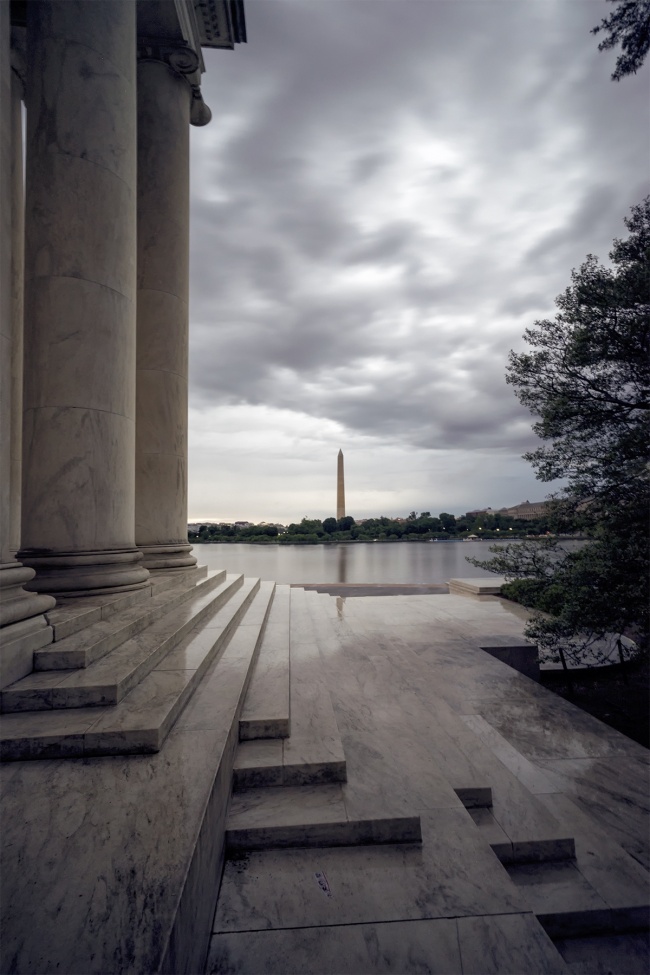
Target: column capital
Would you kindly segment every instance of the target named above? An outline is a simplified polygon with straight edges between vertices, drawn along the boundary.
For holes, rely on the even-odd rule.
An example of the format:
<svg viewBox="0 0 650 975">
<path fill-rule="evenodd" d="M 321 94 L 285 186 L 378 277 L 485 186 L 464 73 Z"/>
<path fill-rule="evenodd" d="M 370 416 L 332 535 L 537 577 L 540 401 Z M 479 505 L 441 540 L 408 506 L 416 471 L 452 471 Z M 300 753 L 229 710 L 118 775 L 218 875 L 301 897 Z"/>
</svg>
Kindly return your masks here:
<svg viewBox="0 0 650 975">
<path fill-rule="evenodd" d="M 188 45 L 171 44 L 154 39 L 139 39 L 137 50 L 138 61 L 161 61 L 171 67 L 174 72 L 182 77 L 187 77 L 191 84 L 197 84 L 200 79 L 200 58 L 194 49 Z M 198 78 L 189 79 L 191 75 L 198 75 Z"/>
<path fill-rule="evenodd" d="M 201 59 L 195 50 L 189 45 L 167 44 L 158 40 L 140 39 L 138 43 L 137 55 L 139 63 L 150 62 L 160 62 L 165 64 L 180 78 L 188 82 L 191 92 L 190 123 L 196 126 L 203 126 L 210 122 L 212 115 L 210 110 L 203 100 L 200 84 L 201 78 Z"/>
</svg>

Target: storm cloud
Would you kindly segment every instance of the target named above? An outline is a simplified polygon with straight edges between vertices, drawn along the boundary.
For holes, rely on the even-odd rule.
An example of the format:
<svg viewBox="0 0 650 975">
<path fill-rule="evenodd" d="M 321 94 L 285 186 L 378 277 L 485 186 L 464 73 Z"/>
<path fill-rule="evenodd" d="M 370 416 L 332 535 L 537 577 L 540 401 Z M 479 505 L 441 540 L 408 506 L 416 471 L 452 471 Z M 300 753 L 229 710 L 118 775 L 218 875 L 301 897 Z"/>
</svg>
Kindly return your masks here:
<svg viewBox="0 0 650 975">
<path fill-rule="evenodd" d="M 192 130 L 191 428 L 190 517 L 289 520 L 332 513 L 335 454 L 343 446 L 348 473 L 348 509 L 357 516 L 504 505 L 548 493 L 519 455 L 534 444 L 530 418 L 503 380 L 508 350 L 523 348 L 522 332 L 537 319 L 554 314 L 554 298 L 569 284 L 571 270 L 591 252 L 606 261 L 613 237 L 624 235 L 623 217 L 644 194 L 648 152 L 648 68 L 616 85 L 609 80 L 616 52 L 599 53 L 590 29 L 607 13 L 607 3 L 579 0 L 245 0 L 249 42 L 232 52 L 205 52 L 204 97 L 214 113 L 210 127 Z"/>
</svg>

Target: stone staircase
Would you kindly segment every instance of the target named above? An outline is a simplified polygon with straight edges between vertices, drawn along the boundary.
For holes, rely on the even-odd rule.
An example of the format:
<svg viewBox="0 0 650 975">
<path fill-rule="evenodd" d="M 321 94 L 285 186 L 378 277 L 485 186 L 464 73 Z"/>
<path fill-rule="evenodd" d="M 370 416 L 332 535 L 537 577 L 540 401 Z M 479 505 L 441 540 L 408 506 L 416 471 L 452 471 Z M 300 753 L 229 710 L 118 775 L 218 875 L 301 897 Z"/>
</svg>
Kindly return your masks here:
<svg viewBox="0 0 650 975">
<path fill-rule="evenodd" d="M 193 570 L 189 572 L 162 573 L 143 597 L 140 592 L 75 604 L 71 601 L 53 610 L 55 642 L 34 656 L 34 671 L 1 691 L 0 744 L 2 761 L 13 760 L 148 753 L 158 751 L 207 670 L 234 638 L 245 645 L 250 658 L 247 673 L 251 674 L 274 598 L 275 584 L 224 572 Z"/>
<path fill-rule="evenodd" d="M 253 851 L 322 846 L 350 846 L 421 841 L 420 816 L 349 815 L 341 786 L 348 780 L 344 750 L 320 656 L 315 625 L 309 606 L 311 597 L 303 590 L 279 585 L 276 598 L 277 614 L 271 621 L 255 668 L 239 724 L 239 743 L 233 764 L 233 793 L 226 829 L 226 850 L 231 856 Z"/>
<path fill-rule="evenodd" d="M 424 903 L 432 926 L 451 911 L 460 928 L 474 922 L 473 899 L 489 881 L 502 901 L 486 896 L 486 914 L 526 925 L 526 943 L 543 927 L 551 937 L 625 931 L 648 923 L 645 873 L 563 793 L 555 774 L 529 761 L 478 713 L 459 704 L 484 679 L 489 687 L 528 680 L 476 648 L 461 651 L 462 667 L 445 684 L 401 634 L 413 617 L 398 601 L 382 619 L 360 618 L 329 596 L 236 575 L 198 570 L 157 573 L 150 590 L 60 603 L 50 615 L 56 642 L 36 655 L 34 672 L 1 691 L 0 738 L 7 772 L 20 842 L 24 822 L 30 838 L 48 832 L 48 808 L 33 804 L 34 780 L 41 768 L 46 787 L 59 798 L 81 796 L 80 839 L 63 846 L 58 835 L 50 840 L 48 858 L 34 858 L 34 884 L 50 884 L 55 860 L 58 892 L 76 880 L 65 907 L 83 933 L 98 874 L 112 871 L 115 859 L 135 865 L 156 896 L 146 955 L 138 971 L 201 971 L 209 929 L 216 951 L 239 904 L 259 901 L 260 918 L 276 903 L 302 903 L 292 892 L 293 881 L 313 886 L 327 915 L 340 909 L 343 926 L 350 924 L 347 905 L 363 905 L 377 886 L 367 876 L 384 877 L 382 898 L 396 899 L 395 917 L 410 917 L 409 899 L 417 894 L 413 917 L 419 925 Z M 94 796 L 121 848 L 84 852 L 95 842 L 88 796 Z M 126 885 L 113 895 L 120 939 L 132 916 L 133 894 Z M 394 758 L 407 705 L 418 731 Z M 27 919 L 34 888 L 22 890 L 17 876 L 17 894 Z M 321 870 L 345 897 L 314 887 Z M 244 910 L 242 944 L 248 945 L 250 922 Z M 221 906 L 211 929 L 222 875 Z M 485 677 L 466 681 L 475 668 L 483 668 Z M 74 761 L 25 762 L 21 759 L 70 759 Z M 446 650 L 451 669 L 457 650 Z M 502 970 L 557 970 L 520 967 Z"/>
<path fill-rule="evenodd" d="M 56 638 L 49 655 L 38 660 L 39 669 L 4 689 L 0 731 L 5 779 L 11 780 L 12 831 L 6 842 L 17 858 L 30 860 L 29 894 L 23 887 L 20 869 L 13 872 L 11 900 L 20 906 L 36 887 L 59 899 L 48 915 L 47 942 L 56 945 L 61 970 L 73 970 L 72 956 L 87 957 L 88 912 L 99 877 L 113 875 L 116 867 L 132 873 L 145 895 L 133 970 L 177 973 L 202 971 L 225 858 L 239 858 L 254 850 L 299 852 L 300 847 L 421 847 L 420 817 L 351 811 L 345 801 L 347 763 L 305 593 L 255 579 L 191 570 L 157 574 L 150 591 L 59 603 L 50 620 Z M 107 950 L 95 961 L 95 970 L 109 970 L 114 963 L 113 949 L 133 923 L 133 885 L 118 884 L 112 894 L 110 920 L 102 922 Z M 68 809 L 70 804 L 84 806 L 71 842 L 62 843 L 48 809 Z M 79 934 L 74 943 L 58 941 L 58 911 Z M 96 845 L 95 816 L 105 823 L 109 842 Z M 49 857 L 33 856 L 32 844 L 46 841 Z M 48 802 L 34 802 L 34 781 L 45 796 Z M 62 662 L 86 665 L 60 670 Z"/>
<path fill-rule="evenodd" d="M 56 642 L 34 655 L 34 671 L 0 691 L 0 747 L 3 761 L 157 753 L 209 668 L 218 676 L 223 670 L 223 705 L 230 716 L 224 728 L 224 743 L 236 735 L 235 751 L 222 762 L 221 773 L 233 786 L 225 837 L 227 853 L 315 845 L 349 845 L 421 841 L 419 816 L 350 815 L 341 789 L 347 778 L 346 760 L 317 641 L 318 626 L 309 605 L 315 594 L 218 570 L 158 573 L 150 591 L 59 604 L 51 616 Z"/>
<path fill-rule="evenodd" d="M 648 876 L 604 834 L 595 841 L 593 823 L 577 819 L 575 807 L 558 792 L 560 785 L 552 774 L 532 765 L 476 714 L 462 714 L 448 727 L 449 741 L 458 751 L 445 770 L 448 781 L 475 826 L 482 841 L 490 848 L 518 890 L 522 906 L 533 914 L 552 939 L 616 934 L 623 931 L 649 930 Z M 315 638 L 326 660 L 340 650 L 340 638 L 334 634 L 340 611 L 332 597 L 307 591 L 306 605 L 313 621 Z M 340 787 L 347 807 L 359 811 L 354 778 Z M 508 647 L 502 636 L 492 641 L 481 635 L 476 645 L 501 660 L 493 648 Z M 516 779 L 509 773 L 516 768 Z"/>
</svg>

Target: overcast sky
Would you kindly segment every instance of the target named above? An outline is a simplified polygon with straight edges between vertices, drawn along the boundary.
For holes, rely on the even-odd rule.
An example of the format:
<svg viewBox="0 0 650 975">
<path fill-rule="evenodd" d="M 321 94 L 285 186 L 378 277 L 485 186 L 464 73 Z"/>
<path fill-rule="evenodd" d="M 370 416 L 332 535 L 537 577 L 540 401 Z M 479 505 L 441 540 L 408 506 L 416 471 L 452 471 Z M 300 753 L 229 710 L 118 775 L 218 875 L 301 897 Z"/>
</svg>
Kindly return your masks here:
<svg viewBox="0 0 650 975">
<path fill-rule="evenodd" d="M 626 235 L 622 219 L 647 192 L 650 128 L 648 119 L 649 67 L 618 83 L 609 81 L 617 53 L 600 51 L 590 31 L 613 7 L 602 0 L 244 0 L 249 42 L 231 52 L 207 51 L 203 90 L 214 117 L 209 127 L 192 129 L 192 229 L 189 520 L 296 521 L 335 514 L 336 455 L 340 447 L 345 454 L 347 513 L 359 517 L 507 506 L 544 497 L 553 487 L 537 482 L 521 454 L 535 444 L 530 418 L 503 380 L 508 352 L 523 349 L 522 331 L 537 319 L 554 315 L 554 300 L 588 252 L 606 261 L 613 237 Z"/>
</svg>

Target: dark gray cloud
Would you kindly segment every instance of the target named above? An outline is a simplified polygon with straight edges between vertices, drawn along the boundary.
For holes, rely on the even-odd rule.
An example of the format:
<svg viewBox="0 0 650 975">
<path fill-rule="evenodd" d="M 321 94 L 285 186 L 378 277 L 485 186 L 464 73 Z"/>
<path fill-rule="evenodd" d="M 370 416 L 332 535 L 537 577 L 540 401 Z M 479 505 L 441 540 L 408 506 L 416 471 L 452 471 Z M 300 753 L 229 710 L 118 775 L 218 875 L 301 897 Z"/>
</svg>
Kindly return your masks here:
<svg viewBox="0 0 650 975">
<path fill-rule="evenodd" d="M 614 236 L 625 234 L 622 217 L 643 194 L 649 133 L 646 101 L 649 68 L 617 85 L 609 81 L 614 54 L 600 54 L 588 30 L 602 18 L 607 4 L 590 0 L 412 0 L 246 0 L 249 44 L 231 53 L 207 52 L 203 92 L 215 115 L 209 128 L 193 131 L 191 401 L 199 412 L 230 404 L 262 406 L 332 421 L 352 435 L 429 450 L 509 449 L 514 454 L 532 446 L 531 421 L 503 380 L 508 349 L 521 346 L 523 328 L 552 313 L 554 297 L 569 284 L 570 272 L 591 251 L 605 260 Z"/>
</svg>

